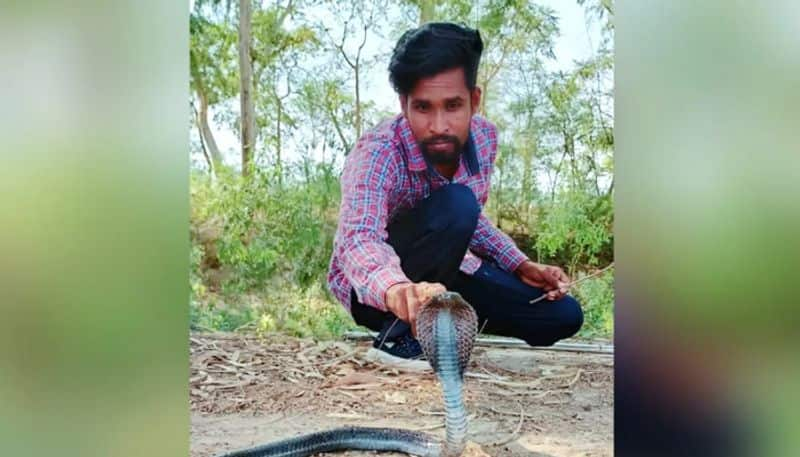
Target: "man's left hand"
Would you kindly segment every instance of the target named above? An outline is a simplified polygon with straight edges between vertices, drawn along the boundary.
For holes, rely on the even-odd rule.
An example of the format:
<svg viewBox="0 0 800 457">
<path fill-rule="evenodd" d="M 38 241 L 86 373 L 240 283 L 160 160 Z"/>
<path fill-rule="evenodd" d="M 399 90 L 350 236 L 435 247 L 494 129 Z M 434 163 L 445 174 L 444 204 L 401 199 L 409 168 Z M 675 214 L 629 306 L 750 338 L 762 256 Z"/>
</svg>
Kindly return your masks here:
<svg viewBox="0 0 800 457">
<path fill-rule="evenodd" d="M 540 264 L 527 260 L 514 271 L 522 281 L 531 286 L 543 289 L 547 294 L 547 300 L 557 300 L 563 297 L 569 290 L 570 279 L 562 269 L 556 266 Z"/>
</svg>

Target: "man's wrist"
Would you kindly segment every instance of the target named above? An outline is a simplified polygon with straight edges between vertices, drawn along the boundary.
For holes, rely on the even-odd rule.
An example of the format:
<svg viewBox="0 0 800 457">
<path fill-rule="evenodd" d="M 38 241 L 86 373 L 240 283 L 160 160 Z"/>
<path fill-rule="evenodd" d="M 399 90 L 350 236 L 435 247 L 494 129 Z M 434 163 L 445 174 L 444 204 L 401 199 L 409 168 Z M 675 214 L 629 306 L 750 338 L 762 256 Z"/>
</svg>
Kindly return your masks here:
<svg viewBox="0 0 800 457">
<path fill-rule="evenodd" d="M 387 310 L 391 311 L 389 308 L 389 291 L 396 286 L 402 285 L 405 284 L 410 284 L 413 282 L 409 281 L 399 281 L 391 284 L 386 288 L 383 296 L 383 300 L 384 306 Z"/>
<path fill-rule="evenodd" d="M 517 274 L 523 274 L 527 272 L 532 272 L 540 270 L 540 265 L 534 262 L 529 259 L 526 259 L 513 271 Z"/>
</svg>

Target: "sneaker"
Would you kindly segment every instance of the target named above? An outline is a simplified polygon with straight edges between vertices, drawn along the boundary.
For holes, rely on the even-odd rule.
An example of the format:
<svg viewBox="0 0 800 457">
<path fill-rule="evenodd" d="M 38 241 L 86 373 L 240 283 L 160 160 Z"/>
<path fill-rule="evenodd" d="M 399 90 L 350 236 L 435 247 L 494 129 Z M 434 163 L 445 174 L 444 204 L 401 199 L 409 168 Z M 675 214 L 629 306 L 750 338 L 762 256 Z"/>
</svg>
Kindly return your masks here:
<svg viewBox="0 0 800 457">
<path fill-rule="evenodd" d="M 406 333 L 391 341 L 387 340 L 381 346 L 381 340 L 380 335 L 374 340 L 373 347 L 369 349 L 366 355 L 367 360 L 384 364 L 384 365 L 409 371 L 432 371 L 431 366 L 425 358 L 420 343 L 408 333 Z"/>
</svg>

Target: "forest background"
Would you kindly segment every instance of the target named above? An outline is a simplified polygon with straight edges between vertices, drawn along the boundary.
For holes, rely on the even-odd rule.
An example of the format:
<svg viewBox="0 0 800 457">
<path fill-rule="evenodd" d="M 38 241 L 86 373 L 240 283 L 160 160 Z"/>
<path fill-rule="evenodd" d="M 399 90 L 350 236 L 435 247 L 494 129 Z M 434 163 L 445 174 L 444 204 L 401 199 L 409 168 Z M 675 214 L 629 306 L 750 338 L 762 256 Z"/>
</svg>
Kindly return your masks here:
<svg viewBox="0 0 800 457">
<path fill-rule="evenodd" d="M 491 193 L 485 211 L 533 260 L 562 266 L 575 280 L 613 263 L 614 117 L 613 82 L 613 3 L 609 0 L 543 1 L 505 0 L 394 1 L 364 0 L 349 2 L 310 0 L 265 1 L 197 0 L 190 3 L 190 62 L 189 113 L 191 168 L 191 284 L 190 326 L 197 330 L 276 332 L 319 338 L 335 338 L 357 326 L 326 289 L 325 281 L 340 204 L 339 177 L 345 157 L 365 130 L 399 111 L 398 102 L 388 83 L 387 66 L 392 47 L 403 31 L 433 19 L 460 22 L 479 29 L 485 44 L 478 80 L 484 95 L 479 111 L 499 127 L 499 150 Z M 575 285 L 572 292 L 583 303 L 586 320 L 580 338 L 613 337 L 613 273 L 612 269 Z"/>
</svg>

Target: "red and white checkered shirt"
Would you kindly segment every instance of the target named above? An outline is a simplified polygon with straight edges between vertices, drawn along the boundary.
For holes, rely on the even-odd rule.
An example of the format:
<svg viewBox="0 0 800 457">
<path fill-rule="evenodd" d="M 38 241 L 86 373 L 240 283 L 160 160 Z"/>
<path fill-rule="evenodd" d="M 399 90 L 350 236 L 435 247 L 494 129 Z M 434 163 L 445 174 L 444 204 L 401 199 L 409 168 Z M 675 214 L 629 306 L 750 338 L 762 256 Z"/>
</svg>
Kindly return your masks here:
<svg viewBox="0 0 800 457">
<path fill-rule="evenodd" d="M 414 137 L 407 120 L 402 114 L 382 123 L 364 134 L 346 159 L 341 180 L 342 195 L 338 228 L 336 233 L 328 277 L 328 285 L 333 293 L 349 312 L 351 290 L 355 290 L 359 302 L 386 311 L 384 296 L 387 289 L 397 283 L 410 281 L 402 271 L 399 258 L 388 242 L 387 225 L 399 212 L 413 207 L 433 191 L 452 182 L 466 185 L 474 192 L 481 207 L 486 203 L 490 187 L 490 179 L 497 151 L 497 128 L 482 116 L 473 116 L 470 127 L 471 136 L 462 155 L 460 166 L 451 181 L 429 168 Z M 508 272 L 514 270 L 528 258 L 508 236 L 496 228 L 481 211 L 478 223 L 460 268 L 465 274 L 472 274 L 479 268 L 481 261 L 475 254 L 494 261 Z"/>
</svg>

